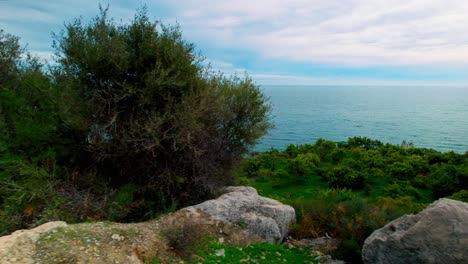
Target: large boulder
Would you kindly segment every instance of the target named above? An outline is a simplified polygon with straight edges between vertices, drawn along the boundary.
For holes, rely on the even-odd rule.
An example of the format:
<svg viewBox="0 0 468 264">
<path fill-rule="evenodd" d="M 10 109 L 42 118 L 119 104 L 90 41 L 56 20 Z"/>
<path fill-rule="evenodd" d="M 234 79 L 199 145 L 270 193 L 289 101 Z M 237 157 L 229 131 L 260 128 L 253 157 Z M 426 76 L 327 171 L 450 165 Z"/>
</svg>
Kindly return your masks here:
<svg viewBox="0 0 468 264">
<path fill-rule="evenodd" d="M 200 204 L 184 208 L 184 210 L 195 211 L 200 210 L 210 215 L 215 218 L 228 223 L 240 225 L 250 232 L 261 237 L 270 243 L 280 244 L 286 236 L 290 225 L 295 222 L 295 211 L 291 206 L 285 205 L 275 200 L 259 196 L 256 190 L 252 187 L 238 186 L 236 187 L 230 187 L 226 188 L 225 193 L 216 199 L 206 201 Z"/>
<path fill-rule="evenodd" d="M 382 228 L 375 231 L 365 240 L 362 252 L 362 256 L 364 263 L 435 263 L 441 264 L 445 263 L 449 264 L 456 263 L 468 263 L 468 203 L 447 199 L 439 199 L 421 212 L 415 215 L 405 215 L 389 223 Z"/>
</svg>

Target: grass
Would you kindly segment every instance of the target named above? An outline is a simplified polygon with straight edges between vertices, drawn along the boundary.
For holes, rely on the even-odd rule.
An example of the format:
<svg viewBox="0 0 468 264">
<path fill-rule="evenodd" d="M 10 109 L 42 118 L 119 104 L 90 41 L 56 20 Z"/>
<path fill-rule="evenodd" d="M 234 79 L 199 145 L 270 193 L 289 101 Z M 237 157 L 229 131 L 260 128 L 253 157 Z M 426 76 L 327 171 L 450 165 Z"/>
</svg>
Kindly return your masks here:
<svg viewBox="0 0 468 264">
<path fill-rule="evenodd" d="M 306 181 L 302 184 L 298 184 L 294 182 L 290 182 L 289 184 L 278 186 L 274 186 L 271 179 L 266 177 L 261 179 L 250 179 L 249 184 L 250 185 L 257 189 L 258 193 L 263 196 L 267 196 L 278 200 L 287 203 L 299 199 L 309 199 L 317 196 L 318 193 L 322 190 L 327 189 L 327 183 L 321 180 L 319 176 L 309 176 Z"/>
<path fill-rule="evenodd" d="M 236 263 L 320 263 L 314 258 L 318 256 L 313 250 L 300 247 L 287 248 L 279 245 L 273 245 L 266 243 L 253 245 L 244 247 L 230 246 L 218 243 L 212 243 L 207 250 L 197 252 L 202 259 L 191 263 Z"/>
</svg>

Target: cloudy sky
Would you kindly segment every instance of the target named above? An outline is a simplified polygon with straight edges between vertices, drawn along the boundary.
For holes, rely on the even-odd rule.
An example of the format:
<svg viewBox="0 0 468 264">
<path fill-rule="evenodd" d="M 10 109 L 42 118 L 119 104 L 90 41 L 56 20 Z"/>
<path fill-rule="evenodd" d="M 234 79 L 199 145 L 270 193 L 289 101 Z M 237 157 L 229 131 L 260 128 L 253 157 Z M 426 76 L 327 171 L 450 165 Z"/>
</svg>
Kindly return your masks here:
<svg viewBox="0 0 468 264">
<path fill-rule="evenodd" d="M 179 23 L 187 40 L 193 42 L 214 68 L 229 74 L 248 72 L 258 84 L 410 84 L 441 84 L 468 85 L 468 1 L 464 0 L 244 0 L 186 0 L 124 1 L 101 1 L 103 5 L 110 4 L 110 16 L 126 22 L 132 19 L 136 9 L 146 4 L 151 18 L 169 24 Z M 60 32 L 64 24 L 80 16 L 87 20 L 98 13 L 98 2 L 93 0 L 66 1 L 52 0 L 0 0 L 0 28 L 11 34 L 18 35 L 31 52 L 48 59 L 53 52 L 51 32 Z"/>
</svg>

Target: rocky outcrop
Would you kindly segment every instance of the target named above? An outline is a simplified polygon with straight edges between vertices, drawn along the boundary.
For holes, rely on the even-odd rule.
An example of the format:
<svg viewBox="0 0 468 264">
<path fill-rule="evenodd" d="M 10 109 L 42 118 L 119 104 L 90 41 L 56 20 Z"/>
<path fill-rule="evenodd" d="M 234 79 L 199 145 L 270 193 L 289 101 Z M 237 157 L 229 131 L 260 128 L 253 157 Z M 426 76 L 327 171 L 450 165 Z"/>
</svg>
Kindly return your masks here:
<svg viewBox="0 0 468 264">
<path fill-rule="evenodd" d="M 445 263 L 449 264 L 456 263 L 468 263 L 468 203 L 447 199 L 440 199 L 421 212 L 415 215 L 405 215 L 389 223 L 382 228 L 375 231 L 365 241 L 362 252 L 362 256 L 364 263 L 392 263 L 396 264 L 401 263 L 436 263 L 441 264 Z"/>
<path fill-rule="evenodd" d="M 56 222 L 50 222 L 29 230 L 20 230 L 16 231 L 10 235 L 6 236 L 0 237 L 0 263 L 25 263 L 23 264 L 35 263 L 32 258 L 32 257 L 35 252 L 35 244 L 41 235 L 48 232 L 56 230 L 57 227 L 64 227 L 68 225 L 64 222 L 58 221 Z"/>
<path fill-rule="evenodd" d="M 294 210 L 274 200 L 260 197 L 254 189 L 249 187 L 230 187 L 224 195 L 217 199 L 208 201 L 199 205 L 189 207 L 148 222 L 127 224 L 104 222 L 72 224 L 68 225 L 63 222 L 51 222 L 30 230 L 19 230 L 8 236 L 0 237 L 0 263 L 40 264 L 51 263 L 73 263 L 84 264 L 125 263 L 140 264 L 157 259 L 162 263 L 178 263 L 183 254 L 184 250 L 208 237 L 213 238 L 221 243 L 243 246 L 264 241 L 279 242 L 286 235 L 289 224 L 294 221 Z M 197 256 L 183 256 L 192 258 Z"/>
<path fill-rule="evenodd" d="M 259 236 L 268 242 L 277 244 L 281 243 L 286 236 L 290 225 L 295 222 L 295 211 L 291 206 L 285 205 L 275 200 L 259 196 L 256 190 L 251 187 L 240 186 L 236 187 L 230 187 L 226 188 L 225 193 L 216 199 L 206 201 L 197 205 L 188 207 L 183 210 L 193 211 L 200 210 L 210 215 L 216 219 L 230 223 L 239 225 L 254 234 Z"/>
</svg>

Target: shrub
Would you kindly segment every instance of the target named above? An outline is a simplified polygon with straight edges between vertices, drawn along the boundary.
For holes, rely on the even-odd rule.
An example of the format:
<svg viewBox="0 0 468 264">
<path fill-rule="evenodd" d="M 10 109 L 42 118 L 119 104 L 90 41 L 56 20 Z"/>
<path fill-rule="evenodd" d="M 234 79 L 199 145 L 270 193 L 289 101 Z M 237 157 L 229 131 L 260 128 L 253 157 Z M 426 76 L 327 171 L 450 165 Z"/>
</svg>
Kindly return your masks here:
<svg viewBox="0 0 468 264">
<path fill-rule="evenodd" d="M 362 189 L 365 186 L 365 178 L 357 172 L 348 167 L 336 167 L 327 172 L 326 179 L 330 187 L 337 188 Z"/>
<path fill-rule="evenodd" d="M 431 185 L 433 194 L 433 198 L 436 199 L 447 196 L 457 191 L 459 185 L 459 181 L 454 167 L 450 165 L 446 166 L 442 166 L 438 168 L 429 174 L 428 178 Z"/>
<path fill-rule="evenodd" d="M 173 249 L 178 254 L 184 257 L 187 257 L 194 253 L 202 244 L 207 244 L 210 239 L 210 235 L 204 224 L 200 222 L 187 220 L 182 220 L 182 222 L 172 226 L 171 225 L 165 226 L 161 229 L 161 233 L 167 241 L 167 245 Z"/>
<path fill-rule="evenodd" d="M 282 169 L 278 169 L 273 172 L 271 178 L 272 176 L 272 186 L 274 187 L 278 187 L 285 186 L 293 182 L 294 178 L 294 177 L 289 174 L 286 170 Z"/>
<path fill-rule="evenodd" d="M 314 168 L 319 164 L 320 160 L 317 154 L 311 153 L 304 154 L 299 154 L 293 159 L 288 160 L 286 169 L 288 173 L 296 177 L 296 181 L 300 183 L 304 183 L 306 179 L 306 176 L 310 175 Z"/>
<path fill-rule="evenodd" d="M 448 197 L 448 198 L 461 201 L 463 202 L 467 202 L 468 204 L 468 190 L 462 190 L 460 191 L 455 193 Z"/>
<path fill-rule="evenodd" d="M 389 166 L 387 170 L 389 172 L 389 176 L 393 178 L 391 179 L 396 179 L 401 180 L 410 179 L 416 176 L 414 170 L 412 166 L 406 162 L 395 162 Z"/>
<path fill-rule="evenodd" d="M 74 103 L 67 104 L 65 90 L 53 83 L 51 76 L 43 72 L 43 66 L 38 59 L 26 53 L 26 50 L 19 45 L 19 38 L 0 31 L 0 186 L 1 224 L 0 235 L 16 229 L 27 228 L 49 220 L 56 220 L 61 213 L 58 208 L 65 202 L 63 196 L 56 191 L 57 183 L 61 180 L 65 170 L 61 165 L 68 161 L 69 153 L 73 152 L 72 146 L 65 148 L 69 141 L 66 135 L 72 127 L 76 125 L 77 121 L 69 109 Z"/>
<path fill-rule="evenodd" d="M 318 139 L 314 145 L 316 152 L 319 156 L 321 161 L 329 161 L 331 158 L 331 153 L 336 149 L 337 145 L 335 142 L 327 140 L 321 138 L 319 139 Z"/>
<path fill-rule="evenodd" d="M 366 150 L 377 149 L 384 145 L 383 144 L 383 143 L 377 140 L 373 140 L 366 137 L 353 137 L 348 139 L 344 146 L 349 149 L 356 148 L 361 148 Z"/>
<path fill-rule="evenodd" d="M 289 144 L 286 148 L 285 151 L 287 154 L 289 158 L 295 158 L 297 156 L 299 151 L 297 146 L 293 144 Z"/>
<path fill-rule="evenodd" d="M 403 182 L 398 184 L 396 183 L 391 184 L 385 187 L 383 191 L 383 195 L 386 196 L 393 198 L 408 196 L 409 196 L 413 197 L 417 199 L 421 198 L 421 196 L 418 192 L 417 189 L 406 183 Z"/>
<path fill-rule="evenodd" d="M 56 77 L 67 81 L 61 84 L 72 89 L 79 95 L 86 110 L 82 113 L 85 121 L 77 131 L 82 152 L 81 157 L 88 161 L 77 164 L 83 171 L 91 167 L 102 179 L 109 179 L 113 188 L 132 183 L 140 187 L 133 197 L 143 202 L 131 212 L 134 216 L 143 215 L 146 210 L 159 210 L 170 205 L 174 198 L 181 205 L 196 202 L 208 197 L 222 185 L 234 183 L 229 171 L 270 127 L 268 100 L 248 77 L 242 78 L 235 77 L 229 78 L 213 73 L 201 63 L 203 59 L 195 50 L 194 45 L 183 40 L 179 27 L 150 22 L 144 7 L 129 24 L 118 24 L 107 16 L 107 8 L 88 24 L 79 19 L 66 25 L 63 32 L 54 37 L 60 66 Z M 153 208 L 146 206 L 150 200 Z"/>
<path fill-rule="evenodd" d="M 259 159 L 257 158 L 250 158 L 248 159 L 244 159 L 241 164 L 243 171 L 247 177 L 254 177 L 257 175 L 257 171 L 260 169 L 261 165 L 261 163 Z"/>
</svg>

